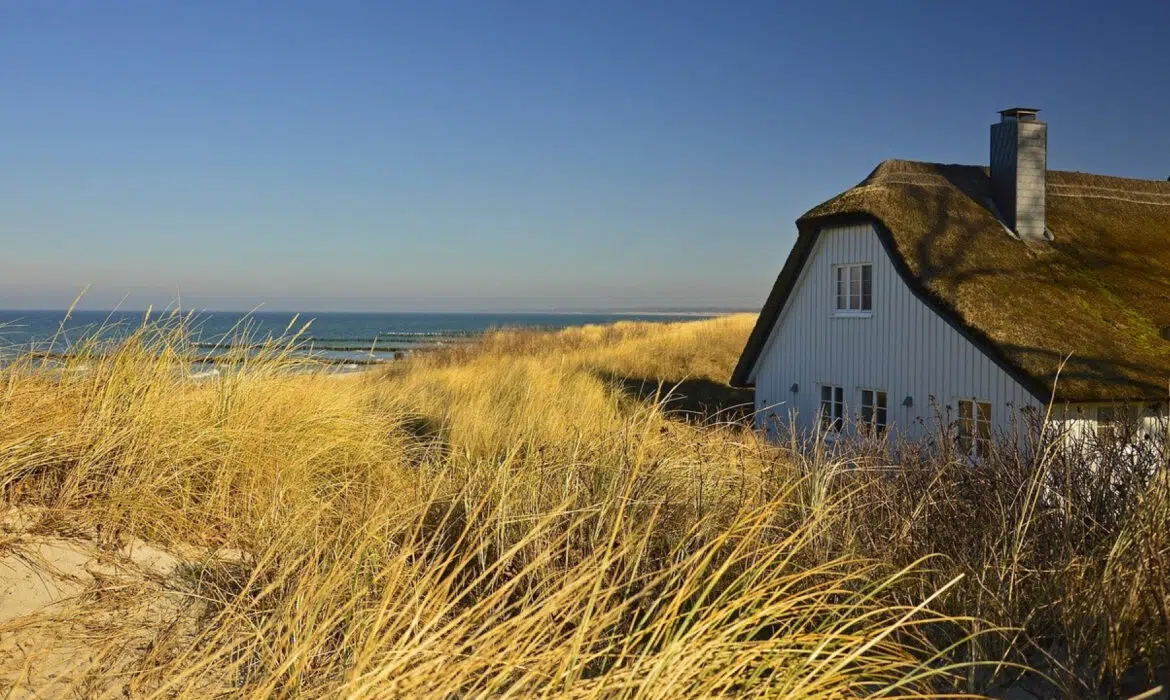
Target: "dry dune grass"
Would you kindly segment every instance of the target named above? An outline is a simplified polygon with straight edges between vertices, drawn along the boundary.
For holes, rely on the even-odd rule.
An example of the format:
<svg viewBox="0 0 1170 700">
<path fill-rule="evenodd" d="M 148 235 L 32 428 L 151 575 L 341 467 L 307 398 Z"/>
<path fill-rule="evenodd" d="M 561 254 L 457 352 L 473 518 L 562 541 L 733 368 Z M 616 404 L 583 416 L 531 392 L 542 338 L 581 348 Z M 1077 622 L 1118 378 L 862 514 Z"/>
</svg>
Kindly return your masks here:
<svg viewBox="0 0 1170 700">
<path fill-rule="evenodd" d="M 1046 640 L 1064 635 L 1077 654 L 1088 650 L 1117 667 L 1159 658 L 1159 568 L 1164 559 L 1165 481 L 1134 483 L 1143 506 L 1123 513 L 1108 505 L 1091 519 L 1068 499 L 1063 514 L 1017 507 L 1014 494 L 1038 478 L 1018 464 L 1013 479 L 911 458 L 895 479 L 868 468 L 882 458 L 866 445 L 848 456 L 802 455 L 765 443 L 726 410 L 744 397 L 723 385 L 753 324 L 750 315 L 663 325 L 628 323 L 547 333 L 507 331 L 359 376 L 304 372 L 282 347 L 220 365 L 218 376 L 191 380 L 182 317 L 151 325 L 113 354 L 86 353 L 62 366 L 21 362 L 0 372 L 0 491 L 8 516 L 0 540 L 0 582 L 44 586 L 47 593 L 0 601 L 0 690 L 84 697 L 485 697 L 920 697 L 989 687 Z M 658 386 L 685 397 L 655 403 Z M 42 561 L 55 557 L 72 563 L 63 571 Z M 1021 514 L 1036 525 L 1016 535 Z M 1109 594 L 1131 601 L 1110 608 Z"/>
<path fill-rule="evenodd" d="M 293 360 L 282 352 L 222 365 L 218 377 L 193 381 L 185 364 L 184 318 L 173 317 L 142 332 L 113 354 L 85 353 L 60 367 L 26 361 L 3 370 L 0 397 L 0 484 L 9 518 L 0 553 L 8 570 L 33 571 L 47 593 L 30 603 L 8 595 L 3 602 L 3 686 L 17 697 L 38 692 L 82 696 L 482 696 L 663 697 L 728 695 L 809 697 L 888 696 L 930 691 L 950 667 L 932 632 L 960 624 L 929 612 L 930 596 L 908 602 L 891 593 L 919 573 L 825 551 L 820 530 L 836 508 L 780 452 L 735 426 L 702 427 L 670 419 L 660 407 L 619 390 L 611 375 L 667 380 L 723 378 L 750 326 L 748 317 L 661 326 L 630 324 L 552 334 L 499 333 L 478 346 L 419 358 L 386 372 L 344 377 L 288 371 Z M 174 558 L 160 569 L 135 565 L 130 553 L 137 546 Z M 31 549 L 70 559 L 68 572 L 27 557 Z"/>
</svg>

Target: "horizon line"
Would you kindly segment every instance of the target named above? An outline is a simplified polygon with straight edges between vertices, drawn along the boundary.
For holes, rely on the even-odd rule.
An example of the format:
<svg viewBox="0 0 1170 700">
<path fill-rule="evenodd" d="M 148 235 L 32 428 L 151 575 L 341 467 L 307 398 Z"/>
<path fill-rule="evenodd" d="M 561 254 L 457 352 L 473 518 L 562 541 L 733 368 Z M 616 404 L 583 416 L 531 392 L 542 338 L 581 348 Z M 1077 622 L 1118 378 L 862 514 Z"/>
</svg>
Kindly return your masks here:
<svg viewBox="0 0 1170 700">
<path fill-rule="evenodd" d="M 287 309 L 268 309 L 258 308 L 246 309 L 208 308 L 153 307 L 136 309 L 112 308 L 85 308 L 81 309 L 55 308 L 0 308 L 0 313 L 88 313 L 161 314 L 174 312 L 258 314 L 304 314 L 339 313 L 361 315 L 392 314 L 444 315 L 538 314 L 561 315 L 667 315 L 740 313 L 755 312 L 759 309 L 746 307 L 682 307 L 607 309 L 541 309 L 457 310 L 431 311 L 423 310 L 358 310 L 320 309 L 308 311 Z"/>
</svg>

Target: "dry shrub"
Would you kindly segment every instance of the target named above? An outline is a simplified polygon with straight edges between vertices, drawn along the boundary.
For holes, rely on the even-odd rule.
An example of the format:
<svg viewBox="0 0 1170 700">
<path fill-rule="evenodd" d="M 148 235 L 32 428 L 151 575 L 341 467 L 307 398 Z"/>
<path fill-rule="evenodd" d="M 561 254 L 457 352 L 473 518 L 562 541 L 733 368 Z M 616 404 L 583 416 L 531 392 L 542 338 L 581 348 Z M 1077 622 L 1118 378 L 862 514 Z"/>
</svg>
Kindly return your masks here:
<svg viewBox="0 0 1170 700">
<path fill-rule="evenodd" d="M 856 465 L 834 485 L 834 494 L 850 494 L 836 541 L 842 550 L 898 565 L 936 554 L 933 574 L 919 579 L 928 591 L 939 582 L 965 577 L 940 607 L 948 613 L 969 615 L 1017 631 L 1006 635 L 980 635 L 966 651 L 970 658 L 1011 660 L 1042 669 L 1059 685 L 1053 697 L 1088 697 L 1121 692 L 1122 681 L 1132 693 L 1156 683 L 1155 674 L 1170 671 L 1170 482 L 1164 442 L 1142 441 L 1136 449 L 1124 435 L 1111 440 L 1086 439 L 1069 441 L 1049 424 L 1047 440 L 1038 443 L 1039 425 L 1023 426 L 1002 440 L 986 459 L 974 462 L 953 453 L 954 434 L 943 425 L 924 443 L 895 445 L 853 442 L 833 457 Z"/>
</svg>

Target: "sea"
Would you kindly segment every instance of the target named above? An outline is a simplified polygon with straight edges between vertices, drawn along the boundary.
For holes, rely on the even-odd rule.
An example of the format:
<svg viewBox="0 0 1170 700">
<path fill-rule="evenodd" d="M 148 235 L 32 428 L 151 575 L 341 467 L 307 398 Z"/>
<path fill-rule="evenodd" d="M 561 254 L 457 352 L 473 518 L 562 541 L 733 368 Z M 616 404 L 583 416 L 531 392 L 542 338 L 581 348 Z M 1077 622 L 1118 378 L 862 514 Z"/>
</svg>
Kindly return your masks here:
<svg viewBox="0 0 1170 700">
<path fill-rule="evenodd" d="M 712 317 L 715 313 L 624 313 L 348 313 L 234 312 L 208 311 L 194 313 L 187 324 L 189 339 L 195 352 L 210 358 L 238 348 L 253 348 L 269 340 L 287 342 L 295 337 L 296 353 L 335 365 L 352 368 L 389 361 L 417 350 L 467 342 L 492 329 L 517 328 L 552 330 L 626 320 L 671 322 L 693 318 Z M 96 336 L 104 342 L 112 342 L 141 327 L 146 313 L 126 311 L 52 311 L 0 310 L 0 361 L 28 352 L 67 354 L 83 340 Z M 150 318 L 156 322 L 161 316 L 156 312 Z"/>
</svg>

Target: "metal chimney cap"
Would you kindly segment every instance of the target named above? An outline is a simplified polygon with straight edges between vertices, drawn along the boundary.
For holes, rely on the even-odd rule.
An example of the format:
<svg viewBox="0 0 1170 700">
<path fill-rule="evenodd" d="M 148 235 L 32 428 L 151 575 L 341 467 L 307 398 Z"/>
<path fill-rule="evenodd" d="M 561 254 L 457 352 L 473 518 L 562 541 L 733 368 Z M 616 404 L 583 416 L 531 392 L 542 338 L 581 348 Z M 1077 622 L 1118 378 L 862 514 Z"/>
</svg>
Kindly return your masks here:
<svg viewBox="0 0 1170 700">
<path fill-rule="evenodd" d="M 1015 107 L 999 111 L 1002 121 L 1016 120 L 1017 121 L 1036 121 L 1038 112 L 1041 110 L 1037 108 L 1019 107 Z"/>
</svg>

